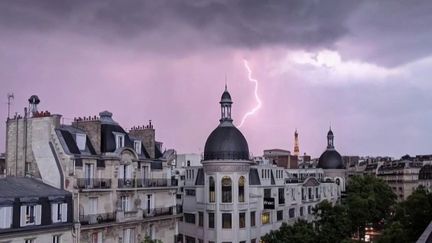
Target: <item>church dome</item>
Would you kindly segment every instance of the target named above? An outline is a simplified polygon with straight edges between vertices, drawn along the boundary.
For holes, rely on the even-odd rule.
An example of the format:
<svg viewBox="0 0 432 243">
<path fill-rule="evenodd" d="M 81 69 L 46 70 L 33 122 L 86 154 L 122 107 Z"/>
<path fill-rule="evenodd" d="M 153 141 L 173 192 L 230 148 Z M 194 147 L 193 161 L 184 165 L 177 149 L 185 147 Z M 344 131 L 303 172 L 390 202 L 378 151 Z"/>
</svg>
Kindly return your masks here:
<svg viewBox="0 0 432 243">
<path fill-rule="evenodd" d="M 249 151 L 247 142 L 245 138 L 241 132 L 237 128 L 233 126 L 218 126 L 209 136 L 206 142 L 204 152 L 204 160 L 249 160 Z"/>
<path fill-rule="evenodd" d="M 328 169 L 344 169 L 344 166 L 342 158 L 340 154 L 335 150 L 327 150 L 320 156 L 317 168 Z"/>
<path fill-rule="evenodd" d="M 221 107 L 221 117 L 219 126 L 209 135 L 205 144 L 204 153 L 204 160 L 249 160 L 249 151 L 247 142 L 245 138 L 241 132 L 236 128 L 232 122 L 231 115 L 231 109 L 232 103 L 231 96 L 226 87 L 222 95 L 220 103 Z"/>
<path fill-rule="evenodd" d="M 327 135 L 327 144 L 328 142 L 327 148 L 320 157 L 318 163 L 317 167 L 319 168 L 326 169 L 343 169 L 345 168 L 342 157 L 336 150 L 334 146 L 334 135 L 331 129 L 331 127 Z"/>
</svg>

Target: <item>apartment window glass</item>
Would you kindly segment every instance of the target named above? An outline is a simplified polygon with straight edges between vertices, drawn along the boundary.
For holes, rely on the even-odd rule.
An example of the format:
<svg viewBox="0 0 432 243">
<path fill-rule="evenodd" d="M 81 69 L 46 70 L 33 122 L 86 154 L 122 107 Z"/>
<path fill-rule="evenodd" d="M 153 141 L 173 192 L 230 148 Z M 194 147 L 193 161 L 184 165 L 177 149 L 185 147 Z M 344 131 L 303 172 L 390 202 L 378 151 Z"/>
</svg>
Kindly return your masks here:
<svg viewBox="0 0 432 243">
<path fill-rule="evenodd" d="M 254 211 L 252 212 L 250 212 L 250 221 L 251 227 L 254 227 L 256 224 L 256 212 Z"/>
<path fill-rule="evenodd" d="M 116 149 L 124 147 L 124 134 L 117 134 L 115 135 L 116 139 Z"/>
<path fill-rule="evenodd" d="M 67 222 L 67 204 L 65 203 L 52 203 L 51 206 L 51 210 L 52 222 L 54 223 L 63 222 Z"/>
<path fill-rule="evenodd" d="M 312 199 L 313 198 L 312 189 L 313 188 L 308 188 L 308 199 Z"/>
<path fill-rule="evenodd" d="M 283 220 L 283 210 L 279 210 L 278 212 L 277 210 L 277 221 L 279 221 Z"/>
<path fill-rule="evenodd" d="M 256 243 L 256 239 L 251 239 L 251 243 Z"/>
<path fill-rule="evenodd" d="M 195 224 L 196 222 L 195 214 L 189 213 L 184 213 L 184 220 L 186 223 Z"/>
<path fill-rule="evenodd" d="M 196 193 L 195 189 L 185 189 L 185 192 L 186 196 L 195 196 L 196 194 Z"/>
<path fill-rule="evenodd" d="M 245 202 L 245 177 L 243 176 L 242 175 L 239 179 L 238 186 L 239 202 Z"/>
<path fill-rule="evenodd" d="M 130 202 L 131 200 L 129 196 L 121 196 L 121 209 L 125 212 L 131 211 L 131 204 Z"/>
<path fill-rule="evenodd" d="M 264 198 L 271 198 L 271 189 L 264 189 Z"/>
<path fill-rule="evenodd" d="M 81 134 L 77 133 L 76 136 L 76 142 L 77 146 L 80 151 L 84 151 L 86 146 L 86 134 Z"/>
<path fill-rule="evenodd" d="M 224 203 L 228 203 L 232 202 L 232 182 L 230 177 L 226 176 L 225 175 L 222 179 L 222 202 Z"/>
<path fill-rule="evenodd" d="M 285 198 L 284 194 L 285 192 L 284 188 L 279 188 L 278 191 L 278 203 L 281 204 L 285 204 Z"/>
<path fill-rule="evenodd" d="M 262 225 L 269 224 L 270 222 L 270 212 L 266 212 L 262 213 L 261 217 L 261 221 Z"/>
<path fill-rule="evenodd" d="M 232 220 L 231 213 L 222 213 L 222 228 L 227 229 L 233 228 L 232 227 Z"/>
<path fill-rule="evenodd" d="M 123 232 L 123 243 L 135 243 L 135 230 L 134 228 L 130 228 L 128 229 L 124 229 Z"/>
<path fill-rule="evenodd" d="M 209 202 L 215 202 L 215 181 L 213 177 L 211 175 L 209 178 Z"/>
<path fill-rule="evenodd" d="M 134 148 L 137 154 L 140 155 L 141 153 L 141 141 L 137 140 L 135 140 L 134 143 Z"/>
<path fill-rule="evenodd" d="M 198 223 L 199 227 L 203 227 L 203 220 L 204 222 L 203 216 L 203 212 L 198 212 L 199 220 L 198 219 L 199 222 Z"/>
<path fill-rule="evenodd" d="M 290 208 L 289 211 L 289 218 L 294 218 L 295 216 L 295 209 L 294 208 Z"/>
<path fill-rule="evenodd" d="M 239 227 L 241 228 L 245 228 L 246 223 L 246 219 L 245 214 L 244 212 L 240 213 L 239 214 Z"/>
<path fill-rule="evenodd" d="M 210 228 L 214 228 L 215 226 L 215 214 L 213 213 L 208 213 L 208 227 Z"/>
<path fill-rule="evenodd" d="M 101 232 L 95 232 L 97 233 L 93 233 L 91 237 L 91 243 L 103 243 L 103 233 Z"/>
<path fill-rule="evenodd" d="M 300 207 L 300 216 L 303 216 L 304 215 L 304 211 L 303 213 L 304 209 L 303 207 Z"/>
<path fill-rule="evenodd" d="M 25 241 L 23 242 L 28 243 L 34 243 L 35 242 L 34 239 L 25 239 Z"/>
<path fill-rule="evenodd" d="M 1 206 L 0 209 L 0 229 L 6 229 L 11 227 L 12 221 L 12 206 Z"/>
<path fill-rule="evenodd" d="M 52 243 L 61 243 L 61 235 L 53 235 L 52 238 Z"/>
<path fill-rule="evenodd" d="M 195 238 L 189 236 L 185 236 L 185 243 L 195 243 Z"/>
</svg>

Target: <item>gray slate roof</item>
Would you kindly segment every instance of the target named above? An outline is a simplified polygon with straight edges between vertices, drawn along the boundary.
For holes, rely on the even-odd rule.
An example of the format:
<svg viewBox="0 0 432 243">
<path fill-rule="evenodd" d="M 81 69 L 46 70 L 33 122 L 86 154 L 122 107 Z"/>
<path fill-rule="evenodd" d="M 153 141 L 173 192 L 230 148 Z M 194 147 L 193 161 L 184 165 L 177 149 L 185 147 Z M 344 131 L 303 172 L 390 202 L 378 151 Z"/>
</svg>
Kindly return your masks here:
<svg viewBox="0 0 432 243">
<path fill-rule="evenodd" d="M 45 184 L 40 180 L 27 177 L 11 177 L 9 176 L 7 177 L 0 178 L 0 198 L 9 198 L 32 197 L 37 197 L 60 196 L 64 196 L 72 194 L 64 190 L 58 189 L 49 185 Z"/>
</svg>

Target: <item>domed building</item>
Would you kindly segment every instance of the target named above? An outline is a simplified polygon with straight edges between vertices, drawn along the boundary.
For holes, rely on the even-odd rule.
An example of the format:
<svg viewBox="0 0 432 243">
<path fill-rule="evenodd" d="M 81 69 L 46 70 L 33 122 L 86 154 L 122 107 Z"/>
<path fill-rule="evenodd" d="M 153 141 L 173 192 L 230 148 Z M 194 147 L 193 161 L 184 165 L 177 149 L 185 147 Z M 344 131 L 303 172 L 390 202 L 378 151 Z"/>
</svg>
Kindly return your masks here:
<svg viewBox="0 0 432 243">
<path fill-rule="evenodd" d="M 205 242 L 224 243 L 228 242 L 233 243 L 258 243 L 262 236 L 279 227 L 285 222 L 291 224 L 300 219 L 309 220 L 313 215 L 313 209 L 319 202 L 326 200 L 335 203 L 340 197 L 340 188 L 333 182 L 321 182 L 324 175 L 323 170 L 314 168 L 313 171 L 291 169 L 291 170 L 269 164 L 255 163 L 251 158 L 247 141 L 241 132 L 235 127 L 231 115 L 232 101 L 231 96 L 226 87 L 220 101 L 221 116 L 218 126 L 211 132 L 206 141 L 201 166 L 185 166 L 183 171 L 184 177 L 184 192 L 181 197 L 183 208 L 183 221 L 179 222 L 179 241 L 187 243 Z"/>
<path fill-rule="evenodd" d="M 345 169 L 342 157 L 335 148 L 334 145 L 334 135 L 331 129 L 331 127 L 327 135 L 327 148 L 322 154 L 319 159 L 317 167 L 319 168 L 326 169 Z"/>
<path fill-rule="evenodd" d="M 330 127 L 327 136 L 327 147 L 325 151 L 321 155 L 318 161 L 317 168 L 324 169 L 325 179 L 329 179 L 334 180 L 336 184 L 337 184 L 341 187 L 341 191 L 345 191 L 346 173 L 344 163 L 342 157 L 339 153 L 335 148 L 334 143 L 334 134 Z"/>
</svg>

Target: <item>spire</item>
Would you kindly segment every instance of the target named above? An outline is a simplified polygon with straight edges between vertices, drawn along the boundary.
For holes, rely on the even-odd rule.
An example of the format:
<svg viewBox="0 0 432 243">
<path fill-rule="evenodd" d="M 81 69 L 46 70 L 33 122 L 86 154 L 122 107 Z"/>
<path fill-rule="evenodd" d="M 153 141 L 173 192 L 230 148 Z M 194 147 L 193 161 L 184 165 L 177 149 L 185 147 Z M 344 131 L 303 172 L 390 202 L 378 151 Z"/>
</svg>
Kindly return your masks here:
<svg viewBox="0 0 432 243">
<path fill-rule="evenodd" d="M 294 154 L 295 156 L 299 156 L 300 153 L 299 146 L 298 134 L 297 129 L 295 129 L 294 138 Z"/>
<path fill-rule="evenodd" d="M 221 104 L 221 117 L 220 122 L 227 122 L 232 123 L 231 112 L 232 101 L 230 93 L 229 93 L 227 88 L 227 84 L 225 84 L 225 89 L 221 97 L 220 106 Z"/>
<path fill-rule="evenodd" d="M 334 149 L 334 135 L 331 129 L 331 125 L 330 127 L 327 135 L 327 142 L 328 144 L 327 149 Z"/>
</svg>

